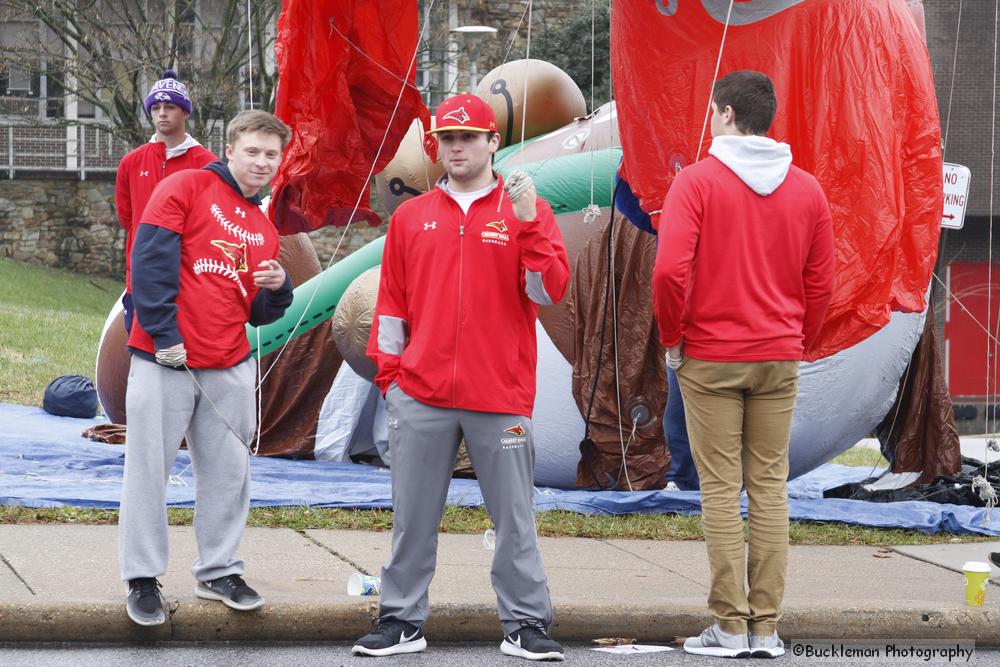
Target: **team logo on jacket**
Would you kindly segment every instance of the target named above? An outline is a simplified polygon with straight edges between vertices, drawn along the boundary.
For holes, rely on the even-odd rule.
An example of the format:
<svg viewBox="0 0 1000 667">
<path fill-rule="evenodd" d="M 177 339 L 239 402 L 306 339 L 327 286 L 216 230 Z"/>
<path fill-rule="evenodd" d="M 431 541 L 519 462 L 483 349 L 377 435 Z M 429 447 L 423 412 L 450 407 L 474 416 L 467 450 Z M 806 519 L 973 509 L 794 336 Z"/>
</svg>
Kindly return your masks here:
<svg viewBox="0 0 1000 667">
<path fill-rule="evenodd" d="M 527 445 L 527 431 L 520 422 L 515 425 L 504 429 L 504 433 L 510 434 L 510 437 L 501 437 L 500 443 L 503 450 L 516 449 Z"/>
<path fill-rule="evenodd" d="M 211 244 L 219 248 L 232 263 L 232 268 L 238 272 L 246 272 L 248 269 L 246 262 L 246 243 L 240 244 L 239 245 L 218 240 L 212 240 Z"/>
<path fill-rule="evenodd" d="M 489 222 L 485 224 L 488 229 L 481 232 L 481 239 L 483 243 L 493 244 L 502 246 L 506 246 L 509 241 L 508 228 L 503 219 L 495 221 Z"/>
</svg>

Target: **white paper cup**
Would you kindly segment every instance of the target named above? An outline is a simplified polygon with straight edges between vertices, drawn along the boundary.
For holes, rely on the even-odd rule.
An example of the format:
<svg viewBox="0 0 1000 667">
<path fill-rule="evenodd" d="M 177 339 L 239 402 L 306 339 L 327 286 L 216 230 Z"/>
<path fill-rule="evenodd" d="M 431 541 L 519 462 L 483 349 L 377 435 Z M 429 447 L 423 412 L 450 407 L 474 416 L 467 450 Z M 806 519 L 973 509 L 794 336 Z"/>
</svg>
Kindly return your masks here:
<svg viewBox="0 0 1000 667">
<path fill-rule="evenodd" d="M 355 572 L 351 574 L 348 579 L 347 588 L 348 595 L 355 596 L 375 596 L 380 594 L 381 584 L 380 577 Z"/>
</svg>

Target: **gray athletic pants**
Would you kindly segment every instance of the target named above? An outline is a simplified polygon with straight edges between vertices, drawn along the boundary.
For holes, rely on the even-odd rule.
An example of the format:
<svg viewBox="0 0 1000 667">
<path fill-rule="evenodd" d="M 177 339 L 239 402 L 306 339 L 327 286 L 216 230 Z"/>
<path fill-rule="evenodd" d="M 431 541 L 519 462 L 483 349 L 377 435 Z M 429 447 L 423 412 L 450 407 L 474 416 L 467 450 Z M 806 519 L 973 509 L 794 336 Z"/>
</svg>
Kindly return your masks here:
<svg viewBox="0 0 1000 667">
<path fill-rule="evenodd" d="M 206 581 L 233 574 L 243 575 L 245 563 L 235 557 L 249 513 L 249 450 L 226 425 L 227 421 L 246 443 L 251 441 L 256 425 L 254 396 L 255 366 L 251 358 L 229 369 L 196 369 L 192 371 L 205 393 L 196 385 L 188 371 L 168 368 L 132 355 L 126 398 L 127 424 L 124 483 L 119 521 L 119 557 L 122 580 L 163 576 L 169 556 L 165 488 L 182 439 L 186 438 L 196 483 L 196 508 L 195 531 L 199 554 L 192 568 L 196 580 Z"/>
<path fill-rule="evenodd" d="M 552 612 L 544 568 L 537 541 L 533 495 L 534 451 L 530 420 L 522 416 L 433 407 L 414 400 L 393 383 L 387 394 L 393 509 L 392 553 L 388 564 L 383 568 L 380 617 L 390 617 L 422 627 L 429 614 L 428 589 L 435 571 L 438 533 L 460 440 L 463 436 L 489 513 L 497 532 L 491 575 L 504 634 L 517 630 L 521 620 L 540 620 L 547 626 L 551 624 Z"/>
</svg>

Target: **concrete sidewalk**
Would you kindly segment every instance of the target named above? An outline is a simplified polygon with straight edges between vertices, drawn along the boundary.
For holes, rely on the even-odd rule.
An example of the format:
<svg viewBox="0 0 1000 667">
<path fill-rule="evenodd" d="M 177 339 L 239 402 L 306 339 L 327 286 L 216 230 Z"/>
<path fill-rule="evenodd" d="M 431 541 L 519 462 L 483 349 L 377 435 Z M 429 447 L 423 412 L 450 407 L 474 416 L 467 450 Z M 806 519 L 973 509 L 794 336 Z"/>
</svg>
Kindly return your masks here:
<svg viewBox="0 0 1000 667">
<path fill-rule="evenodd" d="M 233 612 L 219 603 L 196 599 L 189 567 L 196 553 L 192 528 L 172 527 L 170 569 L 161 580 L 170 612 L 166 625 L 146 629 L 132 624 L 125 614 L 125 586 L 117 577 L 117 530 L 114 526 L 0 525 L 0 642 L 253 641 L 350 641 L 367 632 L 379 599 L 347 596 L 347 576 L 356 571 L 378 574 L 390 551 L 389 533 L 248 528 L 240 554 L 247 562 L 247 579 L 268 601 L 263 609 L 250 613 Z M 985 560 L 1000 544 L 901 547 L 897 552 L 868 547 L 797 546 L 791 549 L 782 636 L 791 639 L 924 639 L 973 640 L 979 645 L 1000 646 L 1000 589 L 990 585 L 986 607 L 965 607 L 960 563 L 971 558 Z M 602 637 L 632 637 L 644 642 L 662 642 L 699 633 L 710 621 L 705 608 L 709 575 L 704 543 L 543 537 L 541 541 L 556 616 L 551 635 L 562 641 L 586 641 Z M 483 547 L 481 535 L 441 535 L 437 574 L 431 589 L 432 616 L 425 628 L 430 641 L 493 641 L 501 638 L 489 573 L 492 554 Z"/>
</svg>

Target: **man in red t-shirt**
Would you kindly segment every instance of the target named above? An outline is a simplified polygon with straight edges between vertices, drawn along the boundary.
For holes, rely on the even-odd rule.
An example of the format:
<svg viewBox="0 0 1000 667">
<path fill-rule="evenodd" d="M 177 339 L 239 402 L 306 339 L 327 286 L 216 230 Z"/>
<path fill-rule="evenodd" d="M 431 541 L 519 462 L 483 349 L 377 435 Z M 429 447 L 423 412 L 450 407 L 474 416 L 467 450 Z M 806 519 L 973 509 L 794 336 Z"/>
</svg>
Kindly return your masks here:
<svg viewBox="0 0 1000 667">
<path fill-rule="evenodd" d="M 785 652 L 776 630 L 784 591 L 788 544 L 787 478 L 789 433 L 797 392 L 799 361 L 820 330 L 834 283 L 833 233 L 829 206 L 816 178 L 793 165 L 790 147 L 766 137 L 777 107 L 772 82 L 761 72 L 737 71 L 718 81 L 714 86 L 711 125 L 713 141 L 707 158 L 679 172 L 666 196 L 660 219 L 658 248 L 653 277 L 654 306 L 663 345 L 680 384 L 691 447 L 700 480 L 704 530 L 711 571 L 709 609 L 716 622 L 699 636 L 687 639 L 684 649 L 691 653 L 733 657 L 775 657 Z M 739 496 L 745 484 L 749 505 L 749 563 L 746 559 Z"/>
<path fill-rule="evenodd" d="M 257 609 L 264 601 L 242 578 L 245 563 L 235 556 L 244 529 L 249 506 L 249 448 L 256 429 L 255 388 L 256 369 L 245 330 L 247 322 L 259 326 L 279 319 L 293 299 L 290 278 L 276 260 L 279 248 L 278 232 L 260 209 L 259 191 L 274 177 L 291 131 L 275 117 L 261 110 L 238 114 L 227 128 L 226 164 L 218 162 L 169 176 L 156 188 L 137 228 L 132 256 L 135 317 L 127 344 L 132 355 L 126 398 L 128 416 L 124 482 L 119 523 L 119 554 L 122 579 L 128 582 L 127 613 L 139 625 L 158 625 L 165 621 L 157 578 L 166 572 L 168 550 L 165 486 L 182 440 L 186 439 L 197 486 L 195 531 L 199 555 L 192 568 L 198 597 L 217 600 L 236 610 Z"/>
<path fill-rule="evenodd" d="M 192 103 L 186 86 L 178 80 L 174 70 L 166 70 L 160 80 L 155 82 L 144 101 L 144 109 L 156 131 L 150 141 L 135 149 L 121 159 L 116 174 L 116 211 L 120 224 L 126 231 L 126 291 L 122 299 L 126 331 L 131 328 L 133 313 L 131 290 L 131 253 L 136 231 L 144 210 L 157 184 L 170 175 L 186 169 L 198 169 L 218 159 L 186 132 L 186 122 L 192 110 Z"/>
</svg>

